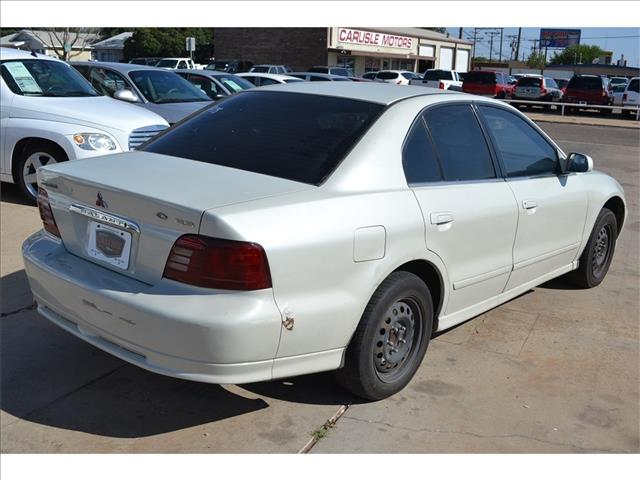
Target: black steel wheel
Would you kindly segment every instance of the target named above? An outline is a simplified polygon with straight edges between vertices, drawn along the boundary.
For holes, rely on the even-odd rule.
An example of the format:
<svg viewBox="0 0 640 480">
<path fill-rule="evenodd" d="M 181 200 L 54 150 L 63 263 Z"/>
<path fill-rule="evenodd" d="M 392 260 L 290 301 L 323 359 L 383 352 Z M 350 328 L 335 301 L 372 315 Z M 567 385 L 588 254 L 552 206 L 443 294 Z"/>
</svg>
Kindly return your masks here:
<svg viewBox="0 0 640 480">
<path fill-rule="evenodd" d="M 604 207 L 598 216 L 586 246 L 580 258 L 578 268 L 574 273 L 574 281 L 580 286 L 584 288 L 591 288 L 600 284 L 604 279 L 607 273 L 614 254 L 618 231 L 616 218 L 612 211 Z"/>
<path fill-rule="evenodd" d="M 345 363 L 343 368 L 337 372 L 337 379 L 344 388 L 361 397 L 370 400 L 378 400 L 394 394 L 403 389 L 415 374 L 426 352 L 432 330 L 434 311 L 430 292 L 426 284 L 418 277 L 412 273 L 399 271 L 393 273 L 382 282 L 370 300 L 345 354 Z"/>
</svg>

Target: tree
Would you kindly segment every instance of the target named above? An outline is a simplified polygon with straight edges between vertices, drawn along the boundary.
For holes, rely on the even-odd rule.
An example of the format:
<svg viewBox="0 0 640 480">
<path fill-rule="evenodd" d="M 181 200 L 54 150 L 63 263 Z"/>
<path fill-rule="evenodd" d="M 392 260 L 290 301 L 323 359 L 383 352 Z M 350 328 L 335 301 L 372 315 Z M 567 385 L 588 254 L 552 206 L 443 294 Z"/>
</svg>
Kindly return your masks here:
<svg viewBox="0 0 640 480">
<path fill-rule="evenodd" d="M 185 41 L 186 37 L 196 37 L 196 49 L 194 56 L 196 61 L 204 63 L 213 55 L 213 28 L 139 28 L 134 30 L 133 35 L 124 43 L 124 56 L 126 60 L 137 57 L 178 57 L 187 56 Z"/>
<path fill-rule="evenodd" d="M 556 64 L 575 64 L 579 63 L 588 64 L 605 53 L 598 45 L 574 45 L 569 47 L 568 47 L 559 53 L 554 53 L 554 55 L 551 59 L 551 63 Z"/>
<path fill-rule="evenodd" d="M 88 46 L 96 41 L 99 37 L 100 29 L 96 28 L 66 28 L 57 30 L 52 28 L 41 28 L 37 30 L 45 33 L 44 38 L 38 33 L 36 33 L 36 29 L 30 29 L 30 32 L 48 48 L 54 51 L 57 56 L 63 60 L 68 61 L 84 52 Z"/>
<path fill-rule="evenodd" d="M 439 33 L 446 34 L 447 32 L 445 27 L 420 27 L 427 30 L 429 30 L 434 31 Z"/>
<path fill-rule="evenodd" d="M 527 65 L 531 68 L 540 69 L 540 70 L 544 69 L 545 65 L 546 65 L 545 56 L 544 52 L 537 51 L 533 51 L 529 56 L 527 60 Z"/>
<path fill-rule="evenodd" d="M 475 63 L 488 63 L 489 61 L 490 60 L 486 57 L 482 56 L 477 56 L 472 58 L 472 62 Z"/>
</svg>

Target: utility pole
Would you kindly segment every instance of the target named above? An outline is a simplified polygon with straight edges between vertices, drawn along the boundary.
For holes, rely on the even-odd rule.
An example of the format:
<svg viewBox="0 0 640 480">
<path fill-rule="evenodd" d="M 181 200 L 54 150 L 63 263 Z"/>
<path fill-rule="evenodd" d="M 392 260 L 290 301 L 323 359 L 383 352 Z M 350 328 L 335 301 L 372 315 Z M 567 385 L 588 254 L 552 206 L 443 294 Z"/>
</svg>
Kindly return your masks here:
<svg viewBox="0 0 640 480">
<path fill-rule="evenodd" d="M 459 30 L 459 38 L 462 39 L 463 37 L 463 27 L 460 27 Z"/>
<path fill-rule="evenodd" d="M 491 63 L 493 56 L 492 58 L 493 48 L 493 38 L 499 34 L 499 33 L 500 32 L 492 31 L 487 34 L 490 36 L 490 47 L 489 60 Z"/>
<path fill-rule="evenodd" d="M 504 28 L 500 28 L 500 39 L 499 58 L 499 62 L 502 62 L 502 57 L 503 39 L 503 34 Z"/>
<path fill-rule="evenodd" d="M 518 30 L 517 42 L 516 45 L 515 56 L 516 62 L 518 59 L 520 48 L 521 35 L 522 27 L 519 27 Z"/>
</svg>

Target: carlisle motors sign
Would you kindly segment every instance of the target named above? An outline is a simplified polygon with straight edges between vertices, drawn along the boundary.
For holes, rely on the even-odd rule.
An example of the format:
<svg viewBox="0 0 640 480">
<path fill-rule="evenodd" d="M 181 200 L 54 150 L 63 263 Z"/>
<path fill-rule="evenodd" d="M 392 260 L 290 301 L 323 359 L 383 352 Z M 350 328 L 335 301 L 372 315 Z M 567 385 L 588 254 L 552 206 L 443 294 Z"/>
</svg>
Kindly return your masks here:
<svg viewBox="0 0 640 480">
<path fill-rule="evenodd" d="M 338 28 L 337 35 L 337 43 L 341 44 L 346 43 L 366 46 L 408 50 L 415 50 L 416 39 L 409 37 L 395 35 L 361 30 L 357 30 L 346 28 Z"/>
</svg>

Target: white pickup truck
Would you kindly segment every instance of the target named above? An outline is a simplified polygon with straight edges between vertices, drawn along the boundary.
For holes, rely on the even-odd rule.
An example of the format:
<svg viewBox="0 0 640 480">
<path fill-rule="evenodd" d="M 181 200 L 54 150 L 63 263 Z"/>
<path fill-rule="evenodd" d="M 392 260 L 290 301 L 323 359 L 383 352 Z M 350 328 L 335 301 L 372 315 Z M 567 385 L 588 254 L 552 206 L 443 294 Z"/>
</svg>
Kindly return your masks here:
<svg viewBox="0 0 640 480">
<path fill-rule="evenodd" d="M 163 58 L 158 61 L 155 66 L 160 68 L 171 69 L 202 69 L 205 67 L 199 64 L 195 64 L 191 58 L 185 57 L 180 58 Z"/>
<path fill-rule="evenodd" d="M 425 71 L 422 79 L 418 80 L 411 80 L 410 85 L 418 85 L 447 90 L 449 89 L 462 91 L 462 74 L 456 71 L 450 70 L 430 69 Z"/>
</svg>

